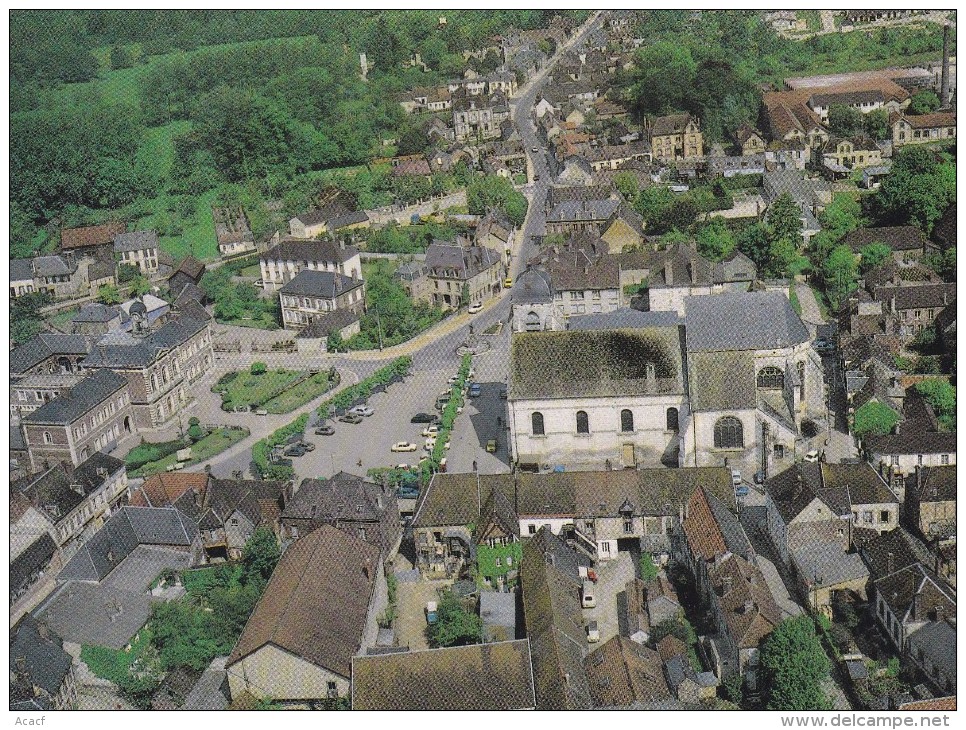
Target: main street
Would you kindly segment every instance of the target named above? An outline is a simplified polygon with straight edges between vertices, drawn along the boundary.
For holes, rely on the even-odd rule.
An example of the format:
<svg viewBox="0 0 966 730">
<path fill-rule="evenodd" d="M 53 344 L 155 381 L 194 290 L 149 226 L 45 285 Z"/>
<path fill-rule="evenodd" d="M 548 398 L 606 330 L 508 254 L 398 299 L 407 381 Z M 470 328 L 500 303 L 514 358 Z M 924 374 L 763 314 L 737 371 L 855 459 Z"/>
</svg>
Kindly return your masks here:
<svg viewBox="0 0 966 730">
<path fill-rule="evenodd" d="M 247 369 L 256 358 L 272 367 L 337 367 L 343 378 L 340 389 L 362 379 L 396 356 L 408 355 L 413 358 L 412 372 L 406 381 L 368 399 L 375 414 L 358 424 L 335 423 L 333 436 L 316 436 L 311 428 L 305 438 L 316 446 L 315 450 L 292 460 L 298 477 L 325 477 L 342 470 L 362 474 L 368 469 L 418 461 L 425 439 L 419 435 L 424 426 L 409 423 L 416 412 L 434 412 L 435 396 L 448 389 L 447 379 L 458 371 L 461 356 L 458 351 L 469 341 L 475 341 L 474 369 L 483 390 L 480 397 L 468 400 L 455 425 L 446 462 L 450 471 L 472 471 L 474 463 L 483 474 L 509 471 L 504 403 L 499 394 L 506 387 L 509 345 L 510 289 L 506 289 L 477 315 L 458 312 L 408 343 L 378 351 L 320 356 L 309 359 L 294 353 L 219 353 L 212 371 L 193 386 L 196 403 L 189 412 L 205 422 L 247 426 L 252 436 L 197 468 L 208 466 L 218 476 L 228 477 L 237 472 L 249 473 L 251 445 L 339 391 L 333 391 L 290 414 L 275 416 L 224 413 L 210 388 L 225 372 Z M 524 189 L 530 202 L 526 218 L 516 238 L 509 275 L 515 278 L 536 252 L 533 237 L 543 234 L 545 222 L 543 205 L 551 179 L 545 142 L 538 137 L 531 113 L 536 100 L 563 54 L 583 41 L 602 22 L 603 12 L 598 10 L 572 37 L 563 43 L 541 71 L 518 90 L 518 96 L 511 105 L 512 119 L 524 142 L 533 171 L 540 177 Z M 288 333 L 260 333 L 219 326 L 217 339 L 275 341 L 288 338 Z M 420 449 L 415 453 L 392 453 L 389 448 L 397 441 L 412 441 Z M 498 441 L 497 453 L 488 453 L 484 447 L 491 437 Z M 483 334 L 486 330 L 499 327 L 499 334 Z"/>
</svg>

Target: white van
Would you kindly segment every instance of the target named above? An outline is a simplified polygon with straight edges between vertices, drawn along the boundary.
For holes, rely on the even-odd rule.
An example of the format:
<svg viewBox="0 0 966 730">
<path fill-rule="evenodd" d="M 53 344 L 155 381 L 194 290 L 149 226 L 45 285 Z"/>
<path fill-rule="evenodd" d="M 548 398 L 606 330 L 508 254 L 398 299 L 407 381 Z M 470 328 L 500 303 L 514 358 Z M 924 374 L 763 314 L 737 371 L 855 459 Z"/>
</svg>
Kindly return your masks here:
<svg viewBox="0 0 966 730">
<path fill-rule="evenodd" d="M 583 608 L 593 608 L 596 606 L 595 589 L 595 584 L 588 580 L 583 582 L 581 593 L 581 602 Z"/>
</svg>

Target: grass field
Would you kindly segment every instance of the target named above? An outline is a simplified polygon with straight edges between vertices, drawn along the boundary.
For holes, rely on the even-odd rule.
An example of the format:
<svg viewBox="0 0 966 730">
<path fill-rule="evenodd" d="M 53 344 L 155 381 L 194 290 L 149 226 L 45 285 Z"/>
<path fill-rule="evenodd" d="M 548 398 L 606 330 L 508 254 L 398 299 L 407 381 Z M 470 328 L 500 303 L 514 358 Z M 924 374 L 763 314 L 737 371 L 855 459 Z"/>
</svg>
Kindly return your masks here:
<svg viewBox="0 0 966 730">
<path fill-rule="evenodd" d="M 219 427 L 195 443 L 191 445 L 191 460 L 182 463 L 187 466 L 205 461 L 220 453 L 250 435 L 250 431 L 244 428 L 234 427 Z M 157 461 L 150 462 L 139 469 L 129 472 L 129 476 L 136 477 L 144 477 L 166 471 L 168 466 L 178 463 L 176 454 L 171 454 Z"/>
<path fill-rule="evenodd" d="M 274 369 L 259 375 L 253 375 L 247 371 L 239 372 L 236 377 L 226 382 L 216 385 L 216 392 L 221 392 L 223 405 L 228 410 L 232 410 L 237 406 L 241 406 L 253 404 L 262 404 L 276 393 L 285 389 L 305 374 L 301 371 L 280 369 Z"/>
<path fill-rule="evenodd" d="M 339 384 L 339 378 L 331 382 L 326 372 L 315 375 L 267 402 L 263 406 L 269 413 L 276 414 L 288 413 L 331 390 Z"/>
</svg>

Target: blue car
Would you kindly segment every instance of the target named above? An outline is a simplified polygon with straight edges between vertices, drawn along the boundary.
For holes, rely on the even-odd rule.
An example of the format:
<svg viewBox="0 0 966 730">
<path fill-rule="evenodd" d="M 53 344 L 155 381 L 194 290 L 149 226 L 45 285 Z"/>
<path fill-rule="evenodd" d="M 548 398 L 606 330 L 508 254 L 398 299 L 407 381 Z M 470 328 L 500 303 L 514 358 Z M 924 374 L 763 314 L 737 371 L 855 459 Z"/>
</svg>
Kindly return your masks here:
<svg viewBox="0 0 966 730">
<path fill-rule="evenodd" d="M 737 486 L 735 490 L 736 496 L 741 497 L 749 495 L 749 487 L 743 484 L 738 486 Z"/>
<path fill-rule="evenodd" d="M 475 383 L 469 386 L 469 397 L 479 397 L 481 394 L 481 388 L 480 384 Z"/>
</svg>

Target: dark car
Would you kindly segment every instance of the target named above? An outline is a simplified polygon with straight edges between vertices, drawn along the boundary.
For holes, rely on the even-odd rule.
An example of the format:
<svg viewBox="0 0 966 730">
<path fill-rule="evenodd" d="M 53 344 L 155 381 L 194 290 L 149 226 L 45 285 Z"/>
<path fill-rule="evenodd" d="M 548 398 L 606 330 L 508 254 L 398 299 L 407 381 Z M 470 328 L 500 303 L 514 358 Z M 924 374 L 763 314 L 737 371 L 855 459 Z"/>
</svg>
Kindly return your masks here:
<svg viewBox="0 0 966 730">
<path fill-rule="evenodd" d="M 437 420 L 437 416 L 427 413 L 421 412 L 414 415 L 411 419 L 411 423 L 432 423 Z"/>
<path fill-rule="evenodd" d="M 754 483 L 759 485 L 764 483 L 765 479 L 763 471 L 757 471 L 754 476 Z"/>
<path fill-rule="evenodd" d="M 749 493 L 749 487 L 743 484 L 736 486 L 735 490 L 736 496 L 741 497 L 747 496 Z"/>
<path fill-rule="evenodd" d="M 315 445 L 309 442 L 302 441 L 299 444 L 300 447 L 304 449 L 308 452 L 314 451 L 316 447 Z"/>
<path fill-rule="evenodd" d="M 334 435 L 335 431 L 333 427 L 328 425 L 319 427 L 315 431 L 315 435 L 323 435 L 325 436 Z"/>
<path fill-rule="evenodd" d="M 345 415 L 338 419 L 341 422 L 352 424 L 356 424 L 360 423 L 364 420 L 362 416 L 357 415 L 353 413 L 348 413 Z"/>
<path fill-rule="evenodd" d="M 284 450 L 285 456 L 300 457 L 306 454 L 307 450 L 300 444 L 293 444 Z"/>
</svg>

